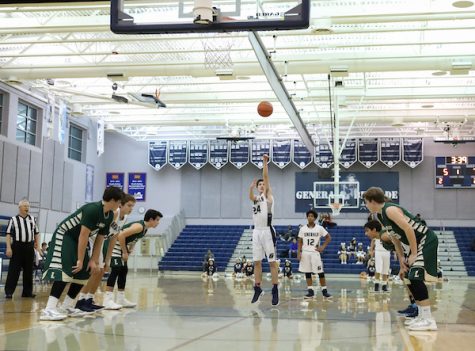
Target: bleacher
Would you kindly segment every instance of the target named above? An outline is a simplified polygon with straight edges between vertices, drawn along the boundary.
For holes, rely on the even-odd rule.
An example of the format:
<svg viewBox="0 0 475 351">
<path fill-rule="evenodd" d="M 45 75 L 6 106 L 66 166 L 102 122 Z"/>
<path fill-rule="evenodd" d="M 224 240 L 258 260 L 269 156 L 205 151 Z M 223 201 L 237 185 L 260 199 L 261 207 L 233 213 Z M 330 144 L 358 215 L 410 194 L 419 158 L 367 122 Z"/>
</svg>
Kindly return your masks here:
<svg viewBox="0 0 475 351">
<path fill-rule="evenodd" d="M 178 270 L 187 271 L 201 271 L 204 257 L 209 248 L 213 252 L 218 271 L 222 272 L 226 267 L 243 232 L 249 226 L 223 225 L 187 225 L 183 230 L 159 263 L 159 271 L 169 270 L 178 271 Z"/>
<path fill-rule="evenodd" d="M 470 276 L 475 276 L 475 251 L 472 251 L 472 243 L 475 238 L 475 228 L 471 227 L 447 227 L 446 230 L 450 230 L 454 232 L 457 243 L 459 249 L 464 262 L 467 273 Z"/>
</svg>

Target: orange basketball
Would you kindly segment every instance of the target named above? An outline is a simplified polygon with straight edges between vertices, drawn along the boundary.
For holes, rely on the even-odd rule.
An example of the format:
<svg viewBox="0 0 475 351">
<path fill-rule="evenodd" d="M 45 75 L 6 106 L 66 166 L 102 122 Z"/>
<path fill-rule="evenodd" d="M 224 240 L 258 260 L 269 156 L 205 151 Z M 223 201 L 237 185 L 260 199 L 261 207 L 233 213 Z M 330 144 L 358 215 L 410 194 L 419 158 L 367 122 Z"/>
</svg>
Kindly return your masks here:
<svg viewBox="0 0 475 351">
<path fill-rule="evenodd" d="M 273 107 L 271 103 L 267 101 L 264 101 L 260 102 L 257 108 L 257 111 L 259 115 L 263 117 L 267 117 L 271 115 L 273 112 Z"/>
</svg>

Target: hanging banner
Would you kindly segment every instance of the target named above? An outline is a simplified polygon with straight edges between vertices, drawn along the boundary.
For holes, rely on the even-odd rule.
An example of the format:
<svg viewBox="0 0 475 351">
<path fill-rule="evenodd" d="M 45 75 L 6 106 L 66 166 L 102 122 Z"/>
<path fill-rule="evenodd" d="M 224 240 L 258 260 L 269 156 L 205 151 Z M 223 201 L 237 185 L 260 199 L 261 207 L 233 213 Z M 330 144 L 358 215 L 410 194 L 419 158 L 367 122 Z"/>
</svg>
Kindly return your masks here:
<svg viewBox="0 0 475 351">
<path fill-rule="evenodd" d="M 112 186 L 117 187 L 124 191 L 124 185 L 125 175 L 124 173 L 116 172 L 109 172 L 107 173 L 106 174 L 106 187 L 108 187 Z"/>
<path fill-rule="evenodd" d="M 189 150 L 189 158 L 188 162 L 189 162 L 191 166 L 198 170 L 202 168 L 208 161 L 208 141 L 190 141 Z"/>
<path fill-rule="evenodd" d="M 64 144 L 66 137 L 66 131 L 68 123 L 68 119 L 67 106 L 65 102 L 61 101 L 59 105 L 58 124 L 58 141 L 62 144 Z"/>
<path fill-rule="evenodd" d="M 333 156 L 331 142 L 330 143 L 322 142 L 315 147 L 315 155 L 314 160 L 315 164 L 321 168 L 329 168 L 333 165 L 334 159 L 333 161 Z"/>
<path fill-rule="evenodd" d="M 97 152 L 97 156 L 100 157 L 104 152 L 104 120 L 102 119 L 98 119 L 97 122 L 97 147 L 96 145 Z"/>
<path fill-rule="evenodd" d="M 228 141 L 224 140 L 210 140 L 209 145 L 209 163 L 218 170 L 228 163 Z"/>
<path fill-rule="evenodd" d="M 146 199 L 146 173 L 132 172 L 128 174 L 128 191 L 127 189 L 128 194 L 132 195 L 138 201 L 145 201 Z"/>
<path fill-rule="evenodd" d="M 369 168 L 373 166 L 374 164 L 378 162 L 378 138 L 360 138 L 358 141 L 358 161 L 366 167 Z"/>
<path fill-rule="evenodd" d="M 391 168 L 401 161 L 401 138 L 379 138 L 380 148 L 380 155 L 379 160 L 383 163 L 388 167 Z"/>
<path fill-rule="evenodd" d="M 280 168 L 282 169 L 286 167 L 291 161 L 291 140 L 272 140 L 272 162 Z"/>
<path fill-rule="evenodd" d="M 87 164 L 86 167 L 86 176 L 85 197 L 85 201 L 88 202 L 92 202 L 93 200 L 94 179 L 94 165 Z"/>
<path fill-rule="evenodd" d="M 293 146 L 292 159 L 293 163 L 299 167 L 301 169 L 303 169 L 307 167 L 312 161 L 312 155 L 314 151 L 314 149 L 312 153 L 309 152 L 307 147 L 306 146 L 302 141 L 298 140 L 293 140 Z"/>
<path fill-rule="evenodd" d="M 238 141 L 236 142 L 232 142 L 230 148 L 230 161 L 235 167 L 239 169 L 245 166 L 249 161 L 249 151 L 250 153 L 249 141 Z"/>
<path fill-rule="evenodd" d="M 264 168 L 263 167 L 263 160 L 262 158 L 264 154 L 266 154 L 270 156 L 270 140 L 252 140 L 251 143 L 251 163 L 253 164 L 260 169 Z"/>
<path fill-rule="evenodd" d="M 167 141 L 149 141 L 148 146 L 148 164 L 154 168 L 155 170 L 159 170 L 163 168 L 167 163 L 167 154 L 168 146 Z"/>
<path fill-rule="evenodd" d="M 340 158 L 340 165 L 345 168 L 348 168 L 352 166 L 357 160 L 357 143 L 356 139 L 347 139 L 345 144 L 342 150 Z"/>
<path fill-rule="evenodd" d="M 187 160 L 187 141 L 183 140 L 181 141 L 169 141 L 168 150 L 168 163 L 174 168 L 178 170 L 186 164 Z"/>
<path fill-rule="evenodd" d="M 54 138 L 54 132 L 55 110 L 55 95 L 50 93 L 49 95 L 48 93 L 48 102 L 45 111 L 45 119 L 47 122 L 47 136 L 50 140 Z"/>
<path fill-rule="evenodd" d="M 423 160 L 423 142 L 422 138 L 403 138 L 403 160 L 409 167 L 414 168 L 420 164 Z"/>
</svg>

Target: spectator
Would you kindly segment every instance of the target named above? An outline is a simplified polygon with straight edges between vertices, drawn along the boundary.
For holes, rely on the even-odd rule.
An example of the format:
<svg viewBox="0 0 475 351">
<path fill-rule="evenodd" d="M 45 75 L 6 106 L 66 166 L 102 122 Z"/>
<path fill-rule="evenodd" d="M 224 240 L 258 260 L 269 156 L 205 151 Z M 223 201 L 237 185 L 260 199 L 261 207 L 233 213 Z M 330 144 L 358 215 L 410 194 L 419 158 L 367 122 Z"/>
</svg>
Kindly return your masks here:
<svg viewBox="0 0 475 351">
<path fill-rule="evenodd" d="M 292 241 L 289 246 L 288 256 L 289 258 L 293 257 L 297 257 L 298 246 L 297 239 L 295 238 L 293 238 Z"/>
<path fill-rule="evenodd" d="M 356 254 L 357 261 L 356 264 L 364 264 L 366 257 L 366 253 L 363 247 L 363 245 L 360 241 L 360 243 L 358 243 Z"/>
<path fill-rule="evenodd" d="M 292 272 L 292 266 L 291 261 L 287 259 L 288 260 L 285 260 L 283 271 L 284 276 L 290 279 L 294 278 L 293 277 Z"/>
<path fill-rule="evenodd" d="M 292 229 L 292 225 L 289 225 L 287 231 L 282 235 L 282 239 L 285 241 L 291 241 L 292 239 L 293 233 Z"/>
<path fill-rule="evenodd" d="M 41 253 L 42 257 L 46 258 L 47 252 L 48 246 L 47 248 L 47 243 L 45 242 L 44 241 L 41 245 L 41 250 L 40 255 Z"/>
<path fill-rule="evenodd" d="M 343 241 L 340 245 L 340 248 L 337 254 L 338 254 L 340 261 L 341 264 L 347 264 L 347 260 L 348 256 L 347 252 L 346 245 Z"/>
<path fill-rule="evenodd" d="M 6 254 L 10 259 L 7 278 L 5 285 L 5 298 L 11 299 L 16 288 L 21 270 L 23 270 L 23 288 L 22 297 L 28 297 L 33 298 L 36 296 L 33 292 L 33 270 L 35 258 L 35 248 L 38 248 L 38 244 L 39 232 L 34 218 L 29 213 L 30 205 L 28 200 L 24 199 L 19 202 L 19 214 L 10 219 L 6 231 Z"/>
<path fill-rule="evenodd" d="M 214 255 L 212 251 L 209 248 L 208 250 L 204 257 L 203 264 L 203 271 L 206 272 L 207 270 L 208 262 L 210 258 L 214 259 Z"/>
</svg>

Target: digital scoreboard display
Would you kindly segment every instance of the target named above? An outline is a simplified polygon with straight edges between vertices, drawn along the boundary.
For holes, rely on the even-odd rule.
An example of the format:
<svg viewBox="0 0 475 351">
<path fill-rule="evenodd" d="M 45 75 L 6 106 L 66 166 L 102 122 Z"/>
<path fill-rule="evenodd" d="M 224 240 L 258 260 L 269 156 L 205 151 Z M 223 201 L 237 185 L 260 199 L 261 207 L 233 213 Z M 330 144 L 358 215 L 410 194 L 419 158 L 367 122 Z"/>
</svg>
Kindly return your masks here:
<svg viewBox="0 0 475 351">
<path fill-rule="evenodd" d="M 435 173 L 435 188 L 475 188 L 475 156 L 442 156 L 440 157 L 435 157 L 436 172 Z"/>
</svg>

